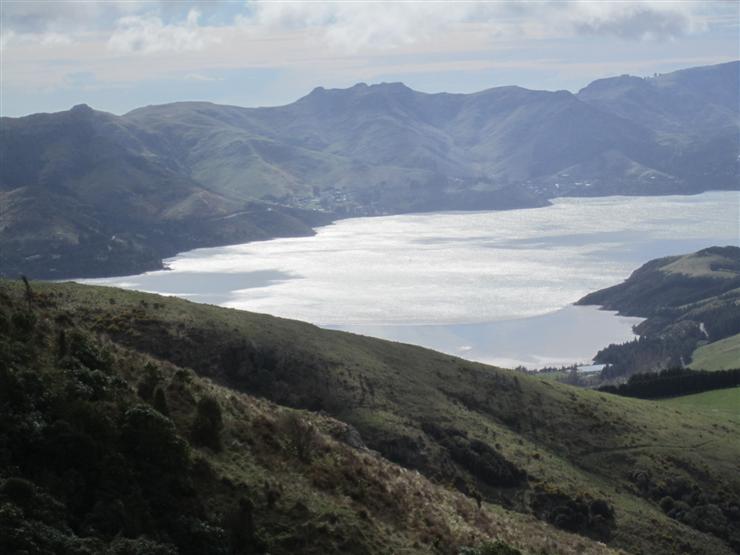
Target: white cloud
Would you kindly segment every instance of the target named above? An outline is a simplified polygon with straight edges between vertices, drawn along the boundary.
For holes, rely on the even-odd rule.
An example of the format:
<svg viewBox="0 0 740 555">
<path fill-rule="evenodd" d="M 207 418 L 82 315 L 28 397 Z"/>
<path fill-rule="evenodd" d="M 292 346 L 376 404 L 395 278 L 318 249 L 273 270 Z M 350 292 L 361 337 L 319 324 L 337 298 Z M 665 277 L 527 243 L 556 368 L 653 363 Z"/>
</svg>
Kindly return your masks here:
<svg viewBox="0 0 740 555">
<path fill-rule="evenodd" d="M 190 10 L 183 24 L 164 24 L 160 18 L 153 15 L 141 16 L 127 16 L 119 19 L 116 29 L 111 36 L 108 42 L 108 48 L 116 52 L 128 53 L 181 52 L 203 50 L 208 44 L 220 42 L 220 38 L 213 33 L 211 29 L 198 26 L 198 20 L 201 14 L 196 10 Z"/>
<path fill-rule="evenodd" d="M 153 5 L 152 1 L 140 0 L 106 0 L 102 1 L 80 0 L 51 1 L 46 0 L 4 0 L 1 5 L 3 24 L 18 33 L 30 33 L 35 34 L 51 31 L 75 31 L 88 30 L 92 27 L 102 26 L 118 17 L 135 13 L 147 9 L 151 9 Z"/>
<path fill-rule="evenodd" d="M 237 18 L 241 24 L 264 29 L 317 29 L 330 46 L 339 47 L 349 52 L 393 48 L 418 42 L 434 42 L 453 27 L 467 22 L 485 25 L 490 36 L 514 38 L 588 34 L 643 40 L 665 40 L 703 29 L 705 25 L 700 16 L 701 4 L 693 1 L 669 2 L 658 0 L 600 2 L 583 0 L 549 1 L 449 2 L 390 1 L 386 2 L 273 2 L 269 0 L 255 0 L 253 14 Z"/>
<path fill-rule="evenodd" d="M 0 50 L 4 50 L 7 46 L 15 37 L 15 32 L 10 29 L 0 29 Z"/>
<path fill-rule="evenodd" d="M 4 48 L 11 44 L 23 46 L 33 45 L 49 47 L 65 46 L 76 42 L 83 35 L 103 27 L 117 17 L 142 9 L 144 1 L 126 0 L 109 0 L 104 2 L 65 0 L 67 1 L 31 0 L 1 0 L 0 5 L 0 46 Z"/>
<path fill-rule="evenodd" d="M 0 49 L 5 50 L 11 44 L 39 45 L 43 47 L 53 47 L 64 46 L 72 44 L 73 40 L 71 36 L 65 34 L 54 32 L 30 33 L 18 33 L 9 29 L 3 29 L 0 33 Z"/>
<path fill-rule="evenodd" d="M 52 32 L 47 33 L 39 35 L 40 43 L 44 46 L 54 46 L 67 45 L 72 44 L 73 40 L 70 36 L 60 33 Z"/>
<path fill-rule="evenodd" d="M 705 23 L 698 15 L 699 5 L 693 2 L 615 2 L 603 3 L 580 1 L 571 19 L 574 29 L 578 32 L 596 35 L 612 35 L 627 39 L 652 40 L 664 40 L 674 38 L 706 29 Z"/>
<path fill-rule="evenodd" d="M 466 19 L 471 9 L 471 4 L 451 3 L 393 2 L 351 2 L 347 3 L 333 2 L 306 3 L 300 2 L 272 2 L 259 0 L 254 3 L 255 10 L 253 16 L 238 18 L 241 23 L 254 26 L 268 31 L 277 28 L 295 30 L 305 28 L 314 28 L 322 32 L 324 38 L 330 45 L 351 52 L 368 49 L 385 49 L 410 44 L 431 38 L 445 27 Z"/>
<path fill-rule="evenodd" d="M 201 73 L 189 73 L 184 76 L 185 80 L 193 81 L 208 82 L 220 81 L 224 79 L 221 78 L 205 75 Z"/>
</svg>

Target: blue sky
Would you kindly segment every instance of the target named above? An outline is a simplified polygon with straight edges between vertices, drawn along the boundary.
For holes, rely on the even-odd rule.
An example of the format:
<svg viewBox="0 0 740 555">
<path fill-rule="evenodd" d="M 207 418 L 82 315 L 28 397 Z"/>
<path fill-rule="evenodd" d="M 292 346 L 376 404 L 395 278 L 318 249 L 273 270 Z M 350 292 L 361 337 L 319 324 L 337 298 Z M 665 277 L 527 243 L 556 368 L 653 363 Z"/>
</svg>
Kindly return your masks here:
<svg viewBox="0 0 740 555">
<path fill-rule="evenodd" d="M 557 1 L 417 2 L 131 1 L 84 2 L 3 0 L 0 6 L 0 114 L 10 116 L 64 110 L 79 102 L 119 114 L 143 105 L 186 100 L 202 100 L 246 106 L 276 105 L 292 102 L 317 86 L 346 87 L 358 82 L 401 81 L 424 92 L 472 92 L 496 86 L 516 84 L 530 88 L 578 90 L 594 79 L 619 74 L 650 75 L 693 66 L 739 59 L 739 2 L 654 1 L 593 2 L 578 0 Z"/>
</svg>

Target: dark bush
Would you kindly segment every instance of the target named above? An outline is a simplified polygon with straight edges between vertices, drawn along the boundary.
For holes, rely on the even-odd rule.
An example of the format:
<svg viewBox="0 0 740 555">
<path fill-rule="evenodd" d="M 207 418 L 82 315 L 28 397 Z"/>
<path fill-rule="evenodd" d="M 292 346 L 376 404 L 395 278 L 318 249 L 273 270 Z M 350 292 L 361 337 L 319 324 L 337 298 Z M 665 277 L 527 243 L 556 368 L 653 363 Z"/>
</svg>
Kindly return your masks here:
<svg viewBox="0 0 740 555">
<path fill-rule="evenodd" d="M 281 419 L 279 425 L 280 429 L 287 439 L 289 447 L 300 461 L 306 463 L 310 462 L 313 456 L 316 444 L 317 435 L 312 425 L 297 414 L 292 412 L 284 415 Z"/>
<path fill-rule="evenodd" d="M 4 406 L 15 411 L 18 411 L 29 407 L 29 400 L 27 396 L 22 382 L 19 378 L 18 373 L 7 366 L 0 364 L 0 407 Z"/>
<path fill-rule="evenodd" d="M 668 516 L 677 520 L 684 520 L 688 514 L 691 508 L 686 502 L 682 501 L 675 501 L 672 509 L 669 509 Z"/>
<path fill-rule="evenodd" d="M 727 533 L 727 520 L 719 507 L 713 504 L 701 505 L 691 508 L 689 512 L 685 514 L 682 520 L 693 527 L 698 529 L 703 532 L 707 532 L 719 537 L 725 537 Z"/>
<path fill-rule="evenodd" d="M 460 550 L 459 555 L 522 555 L 521 551 L 501 541 L 497 541 L 492 543 L 486 543 L 474 548 L 463 548 Z"/>
<path fill-rule="evenodd" d="M 137 390 L 139 397 L 148 402 L 151 402 L 153 397 L 154 391 L 161 380 L 161 375 L 157 368 L 152 363 L 147 363 L 144 369 L 144 376 L 138 385 Z"/>
<path fill-rule="evenodd" d="M 586 527 L 588 523 L 588 514 L 586 505 L 573 502 L 569 502 L 555 507 L 548 513 L 548 520 L 555 526 L 562 529 L 573 532 L 577 532 Z"/>
<path fill-rule="evenodd" d="M 37 320 L 36 313 L 29 311 L 25 311 L 21 312 L 14 312 L 11 318 L 11 322 L 14 335 L 17 339 L 25 341 L 29 340 L 36 326 Z"/>
<path fill-rule="evenodd" d="M 225 516 L 223 526 L 228 535 L 232 553 L 236 554 L 257 552 L 258 553 L 265 551 L 266 546 L 262 540 L 256 535 L 254 521 L 254 506 L 250 499 L 241 496 L 236 507 Z"/>
<path fill-rule="evenodd" d="M 660 500 L 659 504 L 662 510 L 667 513 L 673 509 L 675 504 L 675 500 L 669 496 L 665 496 Z"/>
<path fill-rule="evenodd" d="M 191 439 L 196 445 L 208 447 L 216 451 L 221 450 L 221 440 L 220 436 L 223 426 L 222 412 L 217 400 L 211 397 L 207 396 L 200 399 L 197 405 L 196 414 L 195 418 L 191 427 Z"/>
<path fill-rule="evenodd" d="M 231 555 L 228 535 L 224 529 L 202 520 L 195 518 L 182 516 L 176 520 L 171 533 L 181 555 Z"/>
<path fill-rule="evenodd" d="M 406 467 L 414 469 L 424 468 L 428 461 L 423 449 L 423 444 L 417 439 L 413 437 L 402 435 L 395 437 L 391 437 L 375 443 L 372 447 L 380 452 L 383 456 L 391 461 Z"/>
<path fill-rule="evenodd" d="M 68 341 L 69 347 L 68 347 L 70 355 L 76 359 L 83 365 L 88 368 L 94 370 L 98 370 L 109 371 L 112 365 L 112 358 L 111 353 L 95 344 L 88 336 L 78 331 L 75 331 L 70 334 Z"/>
<path fill-rule="evenodd" d="M 124 449 L 141 468 L 153 470 L 156 474 L 170 470 L 179 470 L 186 467 L 189 459 L 186 443 L 177 435 L 175 427 L 171 420 L 150 407 L 140 406 L 128 410 L 125 414 L 121 431 Z"/>
<path fill-rule="evenodd" d="M 477 478 L 488 484 L 501 487 L 515 487 L 526 481 L 526 473 L 508 460 L 497 451 L 485 443 L 478 440 L 469 441 L 461 436 L 448 437 L 443 443 L 453 460 L 459 464 Z"/>
<path fill-rule="evenodd" d="M 614 516 L 613 509 L 606 501 L 601 499 L 598 499 L 591 502 L 589 506 L 589 513 L 592 518 L 597 516 L 602 517 L 606 519 L 613 519 Z"/>
<path fill-rule="evenodd" d="M 557 491 L 552 492 L 539 490 L 535 495 L 532 505 L 535 515 L 559 528 L 607 542 L 611 536 L 611 532 L 615 525 L 614 511 L 607 501 L 599 499 L 592 499 L 580 497 L 573 498 L 563 492 Z"/>
<path fill-rule="evenodd" d="M 22 508 L 27 508 L 33 500 L 35 493 L 35 488 L 33 484 L 27 480 L 16 477 L 11 477 L 4 482 L 0 488 L 0 494 Z"/>
<path fill-rule="evenodd" d="M 160 388 L 156 388 L 154 393 L 154 397 L 152 403 L 153 408 L 165 416 L 169 416 L 169 409 L 164 391 Z"/>
<path fill-rule="evenodd" d="M 699 371 L 682 368 L 675 368 L 656 373 L 636 374 L 630 377 L 629 382 L 616 386 L 611 385 L 601 387 L 600 391 L 624 396 L 648 399 L 654 399 L 692 394 L 717 389 L 728 388 L 740 386 L 740 369 L 713 371 Z"/>
<path fill-rule="evenodd" d="M 106 551 L 106 555 L 178 555 L 178 551 L 173 545 L 159 543 L 142 537 L 133 539 L 118 537 L 111 543 Z"/>
</svg>

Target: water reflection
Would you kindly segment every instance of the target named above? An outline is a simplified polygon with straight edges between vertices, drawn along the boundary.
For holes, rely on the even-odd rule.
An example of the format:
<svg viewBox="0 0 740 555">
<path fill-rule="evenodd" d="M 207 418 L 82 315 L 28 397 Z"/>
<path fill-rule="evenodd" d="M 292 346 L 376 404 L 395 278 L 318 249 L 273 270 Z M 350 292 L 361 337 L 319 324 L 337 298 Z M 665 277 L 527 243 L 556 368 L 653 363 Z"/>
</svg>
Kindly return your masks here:
<svg viewBox="0 0 740 555">
<path fill-rule="evenodd" d="M 740 193 L 729 191 L 687 196 L 556 199 L 551 206 L 524 210 L 434 213 L 347 219 L 319 229 L 314 237 L 288 238 L 185 252 L 167 261 L 172 270 L 89 282 L 176 295 L 198 301 L 307 321 L 315 324 L 422 345 L 469 358 L 502 364 L 534 366 L 588 361 L 602 346 L 631 338 L 634 321 L 591 309 L 568 306 L 589 292 L 623 281 L 636 267 L 653 258 L 690 252 L 713 245 L 739 244 Z"/>
<path fill-rule="evenodd" d="M 525 366 L 529 368 L 568 365 L 575 363 L 589 363 L 598 349 L 613 342 L 623 342 L 634 338 L 631 327 L 641 322 L 640 318 L 618 316 L 613 312 L 600 310 L 596 307 L 572 305 L 550 313 L 529 318 L 483 323 L 448 325 L 392 325 L 378 326 L 368 325 L 330 326 L 336 329 L 423 346 L 472 360 L 508 367 Z"/>
</svg>

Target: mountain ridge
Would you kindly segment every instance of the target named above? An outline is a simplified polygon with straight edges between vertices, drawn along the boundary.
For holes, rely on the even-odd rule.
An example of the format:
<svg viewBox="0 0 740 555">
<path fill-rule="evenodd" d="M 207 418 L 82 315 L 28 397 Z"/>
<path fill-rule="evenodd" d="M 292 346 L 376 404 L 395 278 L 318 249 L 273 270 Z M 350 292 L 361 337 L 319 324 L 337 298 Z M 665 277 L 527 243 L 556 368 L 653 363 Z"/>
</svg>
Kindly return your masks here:
<svg viewBox="0 0 740 555">
<path fill-rule="evenodd" d="M 118 117 L 80 104 L 66 112 L 0 119 L 0 199 L 7 207 L 0 215 L 0 275 L 24 273 L 40 277 L 105 276 L 106 249 L 117 249 L 131 273 L 157 267 L 157 260 L 191 247 L 243 242 L 266 237 L 283 226 L 275 214 L 287 212 L 302 223 L 283 228 L 281 234 L 310 233 L 312 222 L 348 216 L 458 209 L 499 209 L 542 206 L 552 197 L 621 194 L 687 194 L 713 189 L 738 189 L 740 110 L 732 102 L 740 93 L 732 86 L 740 61 L 643 79 L 618 77 L 598 81 L 575 94 L 565 91 L 534 91 L 514 86 L 498 87 L 471 94 L 420 93 L 400 83 L 359 84 L 347 89 L 316 89 L 295 102 L 280 107 L 245 108 L 202 102 L 185 102 L 139 108 Z M 265 230 L 247 219 L 240 228 L 222 229 L 201 222 L 244 212 L 247 205 L 271 222 Z M 57 202 L 99 224 L 84 226 L 52 208 Z M 40 220 L 32 206 L 45 206 L 51 217 Z M 197 236 L 183 237 L 183 228 L 199 227 Z M 78 236 L 98 246 L 80 248 Z M 113 243 L 112 237 L 129 237 L 127 244 Z M 83 269 L 83 274 L 73 274 L 75 263 Z"/>
</svg>

